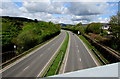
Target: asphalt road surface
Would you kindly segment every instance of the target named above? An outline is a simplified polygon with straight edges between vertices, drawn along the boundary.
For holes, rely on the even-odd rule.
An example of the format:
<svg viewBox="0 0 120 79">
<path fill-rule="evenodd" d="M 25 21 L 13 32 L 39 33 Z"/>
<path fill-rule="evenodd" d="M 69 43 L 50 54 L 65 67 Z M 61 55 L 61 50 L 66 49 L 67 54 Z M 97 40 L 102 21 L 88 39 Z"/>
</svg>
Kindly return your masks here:
<svg viewBox="0 0 120 79">
<path fill-rule="evenodd" d="M 39 74 L 48 62 L 50 59 L 54 54 L 57 50 L 66 36 L 66 35 L 65 31 L 61 31 L 63 32 L 56 38 L 54 40 L 50 42 L 46 45 L 37 51 L 33 54 L 21 61 L 8 69 L 3 72 L 2 75 L 4 77 L 38 77 Z"/>
<path fill-rule="evenodd" d="M 69 32 L 70 38 L 70 45 L 68 57 L 66 64 L 66 66 L 64 72 L 65 74 L 65 72 L 69 72 L 78 70 L 82 69 L 89 68 L 97 66 L 95 62 L 91 56 L 88 52 L 84 45 L 83 44 L 80 40 L 77 35 L 76 35 L 71 32 Z"/>
</svg>

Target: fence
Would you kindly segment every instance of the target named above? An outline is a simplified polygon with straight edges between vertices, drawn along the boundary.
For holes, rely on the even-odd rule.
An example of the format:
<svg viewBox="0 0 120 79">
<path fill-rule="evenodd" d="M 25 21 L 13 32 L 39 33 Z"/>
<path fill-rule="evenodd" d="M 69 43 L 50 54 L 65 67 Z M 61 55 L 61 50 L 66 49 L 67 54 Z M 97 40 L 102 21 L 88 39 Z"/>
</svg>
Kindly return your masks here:
<svg viewBox="0 0 120 79">
<path fill-rule="evenodd" d="M 91 43 L 91 45 L 95 46 L 96 49 L 102 54 L 105 59 L 106 59 L 111 63 L 113 63 L 120 62 L 120 54 L 114 50 L 110 48 L 98 43 L 86 35 L 82 35 Z"/>
<path fill-rule="evenodd" d="M 1 60 L 2 58 L 2 63 L 6 62 L 6 61 L 11 59 L 12 58 L 16 56 L 16 53 L 13 51 L 7 51 L 9 52 L 1 53 L 0 56 L 1 58 L 2 56 Z"/>
</svg>

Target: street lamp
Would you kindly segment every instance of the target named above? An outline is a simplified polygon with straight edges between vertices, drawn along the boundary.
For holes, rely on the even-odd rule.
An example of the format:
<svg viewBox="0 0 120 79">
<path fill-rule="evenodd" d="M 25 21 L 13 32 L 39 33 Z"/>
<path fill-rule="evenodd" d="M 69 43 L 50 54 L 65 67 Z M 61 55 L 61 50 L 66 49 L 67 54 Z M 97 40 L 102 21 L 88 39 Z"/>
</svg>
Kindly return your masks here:
<svg viewBox="0 0 120 79">
<path fill-rule="evenodd" d="M 16 45 L 14 45 L 14 53 L 16 50 Z"/>
<path fill-rule="evenodd" d="M 78 36 L 80 34 L 79 30 L 78 32 Z"/>
</svg>

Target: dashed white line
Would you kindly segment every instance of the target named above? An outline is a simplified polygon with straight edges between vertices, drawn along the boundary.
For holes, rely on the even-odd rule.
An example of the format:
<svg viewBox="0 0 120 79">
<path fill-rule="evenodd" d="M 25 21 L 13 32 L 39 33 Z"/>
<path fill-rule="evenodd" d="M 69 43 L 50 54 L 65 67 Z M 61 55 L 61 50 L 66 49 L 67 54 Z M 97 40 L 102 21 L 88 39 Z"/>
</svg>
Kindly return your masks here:
<svg viewBox="0 0 120 79">
<path fill-rule="evenodd" d="M 50 48 L 49 46 L 48 50 L 52 49 Z"/>
<path fill-rule="evenodd" d="M 26 71 L 24 70 L 28 69 L 29 66 L 28 66 L 22 71 Z"/>
<path fill-rule="evenodd" d="M 78 47 L 78 45 L 75 46 Z"/>
<path fill-rule="evenodd" d="M 62 41 L 62 42 L 56 51 L 52 56 L 48 62 L 47 62 L 43 68 L 39 73 L 37 76 L 38 77 L 40 77 L 43 73 L 45 69 L 53 58 L 59 50 L 62 45 L 64 41 L 66 36 L 65 36 L 63 40 Z"/>
<path fill-rule="evenodd" d="M 12 63 L 4 68 L 0 70 L 0 74 L 1 73 L 5 71 L 15 65 L 23 60 L 28 57 L 35 53 L 35 52 L 39 50 L 45 46 L 49 44 L 60 36 L 62 33 L 61 34 L 57 36 L 52 40 L 51 40 L 47 43 L 38 48 L 34 50 L 30 53 L 23 57 L 19 59 L 13 63 Z"/>
<path fill-rule="evenodd" d="M 81 63 L 81 58 L 79 59 L 80 61 Z"/>
<path fill-rule="evenodd" d="M 99 65 L 98 63 L 90 52 L 88 48 L 87 47 L 80 38 L 76 35 L 76 36 L 82 43 L 84 47 L 85 47 L 89 54 L 92 58 L 96 65 L 96 66 L 100 66 Z"/>
<path fill-rule="evenodd" d="M 42 54 L 41 54 L 40 57 L 44 55 Z"/>
</svg>

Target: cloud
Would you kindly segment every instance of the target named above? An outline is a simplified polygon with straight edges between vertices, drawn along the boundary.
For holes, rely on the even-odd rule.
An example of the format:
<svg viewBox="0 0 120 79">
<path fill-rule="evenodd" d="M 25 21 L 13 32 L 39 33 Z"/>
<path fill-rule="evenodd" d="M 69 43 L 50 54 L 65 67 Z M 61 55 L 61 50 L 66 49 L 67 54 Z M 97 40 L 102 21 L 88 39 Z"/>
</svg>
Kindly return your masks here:
<svg viewBox="0 0 120 79">
<path fill-rule="evenodd" d="M 35 2 L 46 2 L 50 1 L 57 2 L 118 2 L 120 0 L 0 0 L 0 2 L 19 2 L 28 1 L 32 2 L 30 1 Z"/>
<path fill-rule="evenodd" d="M 4 15 L 4 16 L 8 15 L 6 16 L 17 16 L 21 14 L 21 12 L 16 5 L 12 2 L 4 2 L 3 2 L 1 7 L 0 5 L 0 16 Z"/>
<path fill-rule="evenodd" d="M 80 21 L 80 20 L 93 21 L 97 16 L 98 15 L 93 15 L 81 16 L 77 16 L 73 15 L 72 17 L 72 21 Z"/>
<path fill-rule="evenodd" d="M 0 15 L 15 16 L 27 17 L 28 18 L 42 20 L 47 21 L 51 21 L 55 23 L 60 23 L 75 24 L 81 22 L 85 23 L 96 22 L 108 22 L 108 19 L 110 18 L 104 19 L 107 17 L 100 19 L 100 16 L 97 15 L 103 15 L 108 13 L 112 13 L 111 12 L 108 8 L 110 7 L 108 6 L 112 6 L 105 2 L 57 2 L 53 0 L 54 1 L 46 0 L 43 3 L 42 0 L 40 1 L 42 2 L 37 2 L 29 0 L 30 1 L 26 0 L 22 2 L 22 6 L 18 6 L 13 2 L 4 2 L 2 6 L 1 8 L 0 6 Z M 58 14 L 56 15 L 53 14 Z M 58 15 L 60 16 L 57 16 Z"/>
<path fill-rule="evenodd" d="M 69 14 L 70 12 L 71 14 L 79 16 L 84 15 L 97 15 L 102 14 L 107 12 L 108 4 L 107 3 L 103 3 L 91 2 L 90 3 L 86 2 L 71 2 L 70 5 L 70 7 L 68 7 Z"/>
<path fill-rule="evenodd" d="M 97 21 L 103 23 L 105 23 L 109 21 L 109 18 L 105 18 L 99 17 Z"/>
<path fill-rule="evenodd" d="M 25 1 L 24 3 L 23 1 L 23 6 L 20 8 L 24 11 L 28 11 L 32 13 L 39 12 L 44 12 L 53 14 L 54 13 L 58 14 L 62 14 L 62 12 L 64 9 L 63 3 L 53 2 L 47 1 L 49 2 L 29 2 Z"/>
</svg>

